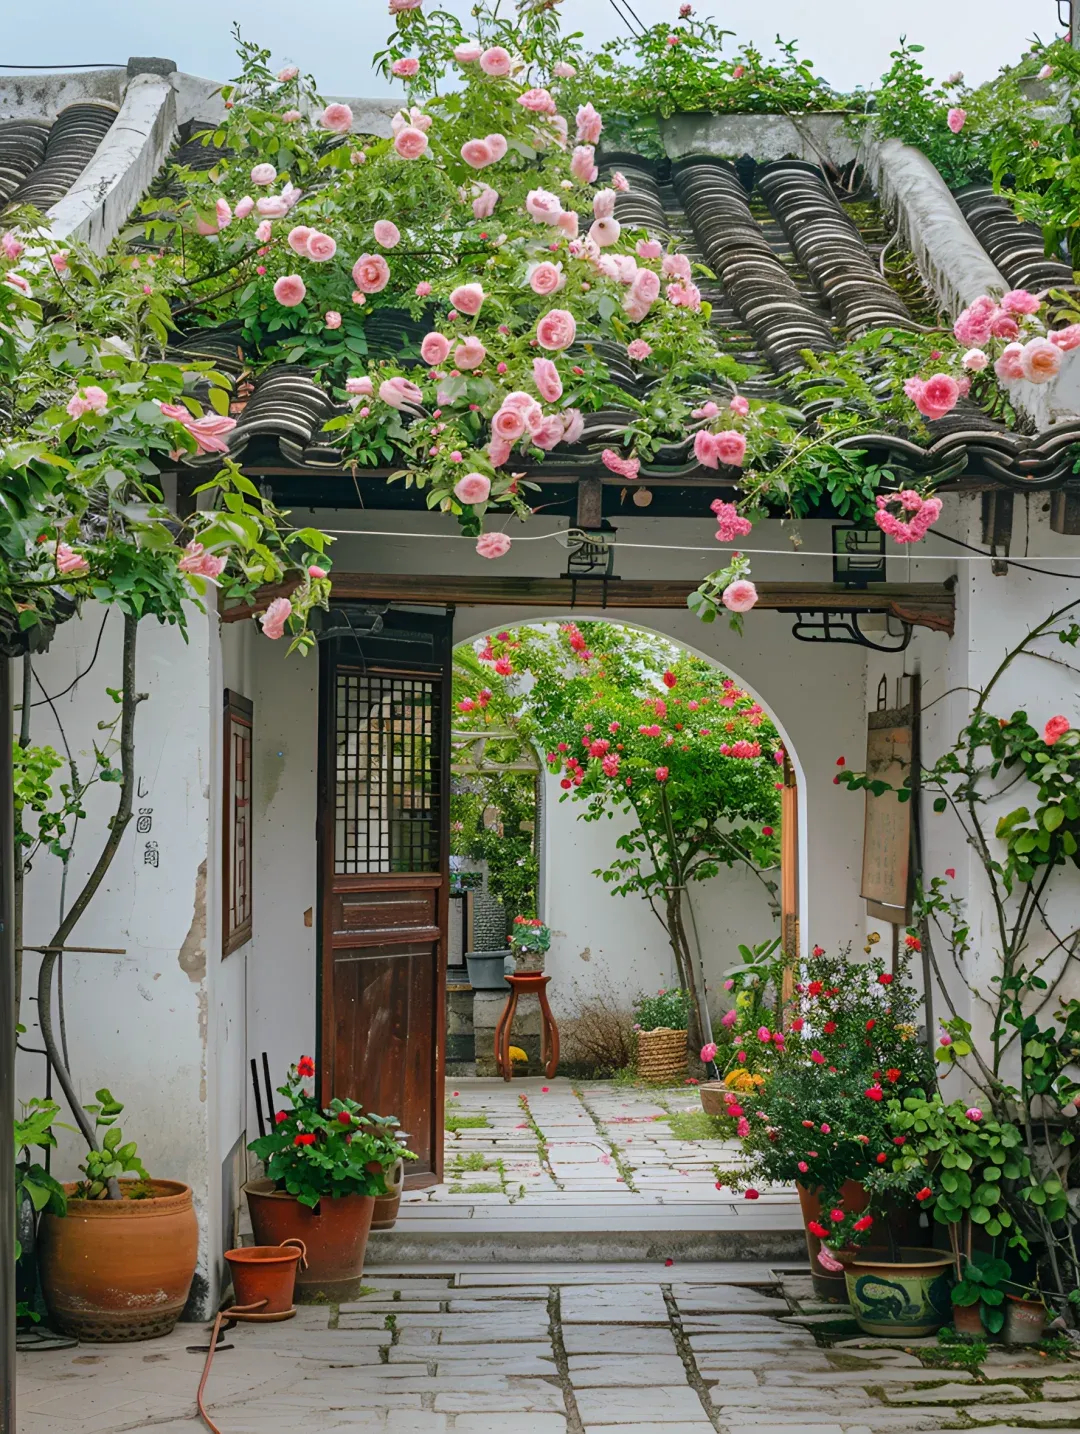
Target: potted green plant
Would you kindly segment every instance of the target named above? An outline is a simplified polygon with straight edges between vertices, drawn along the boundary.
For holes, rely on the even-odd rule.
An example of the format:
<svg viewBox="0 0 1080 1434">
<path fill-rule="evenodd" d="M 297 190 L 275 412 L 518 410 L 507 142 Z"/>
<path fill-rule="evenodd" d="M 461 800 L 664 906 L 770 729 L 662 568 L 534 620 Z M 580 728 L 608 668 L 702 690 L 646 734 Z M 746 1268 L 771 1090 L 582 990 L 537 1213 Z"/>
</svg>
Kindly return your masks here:
<svg viewBox="0 0 1080 1434">
<path fill-rule="evenodd" d="M 80 1167 L 84 1179 L 63 1185 L 65 1210 L 61 1211 L 54 1191 L 42 1214 L 39 1231 L 41 1286 L 52 1325 L 63 1332 L 93 1342 L 125 1342 L 161 1336 L 171 1331 L 186 1304 L 197 1261 L 198 1231 L 190 1187 L 180 1182 L 151 1179 L 139 1159 L 135 1141 L 125 1142 L 117 1120 L 124 1107 L 105 1087 L 97 1092 L 97 1103 L 85 1106 L 105 1133 L 101 1150 L 90 1149 Z"/>
<path fill-rule="evenodd" d="M 535 973 L 544 971 L 544 956 L 550 948 L 551 930 L 539 919 L 518 915 L 514 919 L 508 940 L 514 959 L 516 973 Z"/>
<path fill-rule="evenodd" d="M 366 1112 L 355 1100 L 335 1098 L 324 1108 L 304 1083 L 315 1079 L 315 1061 L 305 1056 L 289 1069 L 285 1084 L 278 1089 L 286 1103 L 276 1114 L 273 1129 L 250 1143 L 248 1148 L 264 1163 L 265 1178 L 247 1183 L 245 1190 L 256 1240 L 260 1245 L 278 1245 L 289 1239 L 303 1240 L 307 1253 L 307 1268 L 296 1275 L 298 1299 L 349 1299 L 358 1293 L 376 1197 L 389 1194 L 388 1176 L 398 1161 L 416 1158 L 397 1137 L 398 1119 Z"/>
<path fill-rule="evenodd" d="M 667 1082 L 685 1076 L 688 1066 L 687 1038 L 691 1007 L 691 994 L 680 988 L 660 988 L 655 995 L 639 994 L 632 1004 L 634 1019 L 633 1029 L 637 1038 L 637 1068 L 640 1079 L 656 1083 Z"/>
<path fill-rule="evenodd" d="M 1005 1291 L 1002 1287 L 1009 1279 L 1010 1267 L 1007 1261 L 991 1256 L 964 1256 L 960 1276 L 951 1293 L 953 1308 L 953 1325 L 958 1334 L 980 1337 L 985 1333 L 999 1334 L 1005 1323 Z"/>
<path fill-rule="evenodd" d="M 55 1101 L 34 1097 L 23 1106 L 22 1115 L 16 1117 L 14 1125 L 16 1234 L 15 1257 L 20 1262 L 25 1255 L 28 1268 L 18 1270 L 17 1317 L 37 1322 L 39 1317 L 33 1307 L 36 1294 L 36 1239 L 39 1214 L 46 1210 L 61 1217 L 66 1211 L 66 1194 L 63 1185 L 39 1162 L 33 1159 L 33 1149 L 47 1150 L 56 1146 L 53 1128 L 60 1110 Z"/>
</svg>

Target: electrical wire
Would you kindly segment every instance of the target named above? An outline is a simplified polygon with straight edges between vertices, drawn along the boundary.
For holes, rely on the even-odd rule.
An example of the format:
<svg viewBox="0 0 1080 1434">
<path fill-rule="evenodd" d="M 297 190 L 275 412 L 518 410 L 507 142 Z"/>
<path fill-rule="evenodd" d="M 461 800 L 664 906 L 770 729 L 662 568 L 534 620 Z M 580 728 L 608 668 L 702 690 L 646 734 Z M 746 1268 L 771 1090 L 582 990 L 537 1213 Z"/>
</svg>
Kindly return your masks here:
<svg viewBox="0 0 1080 1434">
<path fill-rule="evenodd" d="M 127 69 L 126 63 L 106 62 L 81 62 L 76 64 L 60 65 L 26 65 L 0 64 L 0 69 L 19 71 L 58 71 L 78 69 Z"/>
<path fill-rule="evenodd" d="M 990 556 L 990 560 L 1001 562 L 1014 567 L 1042 575 L 1072 580 L 1080 575 L 1063 573 L 1048 569 L 1031 567 L 1028 561 L 1016 560 L 1004 555 Z M 980 553 L 973 545 L 945 533 L 937 533 L 937 537 L 966 549 L 984 560 L 988 556 Z M 1055 557 L 1040 558 L 1036 557 L 1035 561 L 1069 561 L 1080 560 L 1080 555 L 1076 556 L 1062 554 Z M 975 561 L 975 558 L 963 555 L 955 555 L 955 560 Z"/>
<path fill-rule="evenodd" d="M 619 17 L 631 32 L 632 35 L 634 32 L 633 26 L 628 18 L 623 13 L 620 9 L 617 0 L 609 0 L 609 2 Z M 638 20 L 639 34 L 646 33 Z M 627 10 L 629 10 L 629 5 L 625 5 Z M 626 0 L 622 2 L 626 4 Z"/>
<path fill-rule="evenodd" d="M 104 628 L 109 616 L 108 608 L 104 614 L 94 648 L 90 663 L 86 669 L 76 675 L 72 682 L 66 688 L 50 697 L 46 694 L 40 701 L 29 704 L 30 708 L 51 703 L 66 695 L 74 689 L 83 678 L 87 676 L 95 664 L 99 654 Z M 40 688 L 44 693 L 44 687 Z"/>
</svg>

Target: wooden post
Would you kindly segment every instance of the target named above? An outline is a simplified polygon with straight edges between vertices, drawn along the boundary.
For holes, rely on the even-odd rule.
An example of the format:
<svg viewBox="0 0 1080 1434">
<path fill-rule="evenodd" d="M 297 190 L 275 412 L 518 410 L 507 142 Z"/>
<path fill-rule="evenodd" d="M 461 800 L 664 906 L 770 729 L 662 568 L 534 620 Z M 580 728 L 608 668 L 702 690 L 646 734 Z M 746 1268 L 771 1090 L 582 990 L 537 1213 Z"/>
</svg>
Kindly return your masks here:
<svg viewBox="0 0 1080 1434">
<path fill-rule="evenodd" d="M 9 1143 L 15 1119 L 15 1053 L 16 1047 L 14 965 L 14 877 L 13 788 L 11 658 L 0 655 L 0 1129 Z M 16 1221 L 15 1170 L 10 1143 L 0 1165 L 0 1434 L 16 1434 L 15 1382 L 16 1316 L 16 1294 L 14 1237 Z"/>
</svg>

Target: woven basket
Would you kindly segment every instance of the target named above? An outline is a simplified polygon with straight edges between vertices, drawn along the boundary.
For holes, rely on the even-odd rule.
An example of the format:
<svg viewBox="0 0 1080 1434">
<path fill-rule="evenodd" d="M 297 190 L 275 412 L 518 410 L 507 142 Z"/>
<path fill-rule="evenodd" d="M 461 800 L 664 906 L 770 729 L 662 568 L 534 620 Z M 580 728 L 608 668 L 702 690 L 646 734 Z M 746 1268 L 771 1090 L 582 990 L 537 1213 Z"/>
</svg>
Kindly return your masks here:
<svg viewBox="0 0 1080 1434">
<path fill-rule="evenodd" d="M 638 1033 L 638 1055 L 637 1059 L 638 1075 L 640 1079 L 658 1083 L 685 1076 L 688 1068 L 687 1030 L 673 1030 L 668 1027 Z"/>
</svg>

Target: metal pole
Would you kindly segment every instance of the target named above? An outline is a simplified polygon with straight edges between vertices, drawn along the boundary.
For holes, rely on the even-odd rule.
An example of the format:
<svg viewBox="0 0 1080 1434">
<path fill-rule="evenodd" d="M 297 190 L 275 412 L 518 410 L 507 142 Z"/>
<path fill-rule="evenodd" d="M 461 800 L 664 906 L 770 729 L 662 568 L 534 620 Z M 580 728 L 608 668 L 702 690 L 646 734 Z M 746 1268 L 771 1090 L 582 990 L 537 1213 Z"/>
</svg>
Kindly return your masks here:
<svg viewBox="0 0 1080 1434">
<path fill-rule="evenodd" d="M 14 1243 L 16 1222 L 15 1173 L 11 1142 L 15 1116 L 15 1053 L 16 1047 L 14 965 L 14 874 L 12 716 L 11 659 L 0 655 L 0 1136 L 7 1150 L 0 1160 L 0 1362 L 0 1434 L 16 1434 L 15 1384 L 16 1298 Z"/>
</svg>

